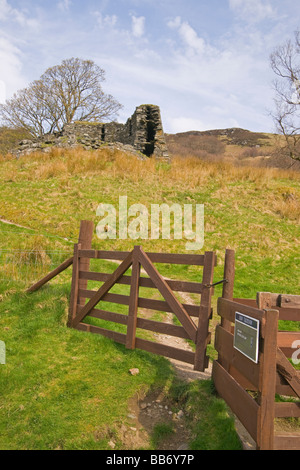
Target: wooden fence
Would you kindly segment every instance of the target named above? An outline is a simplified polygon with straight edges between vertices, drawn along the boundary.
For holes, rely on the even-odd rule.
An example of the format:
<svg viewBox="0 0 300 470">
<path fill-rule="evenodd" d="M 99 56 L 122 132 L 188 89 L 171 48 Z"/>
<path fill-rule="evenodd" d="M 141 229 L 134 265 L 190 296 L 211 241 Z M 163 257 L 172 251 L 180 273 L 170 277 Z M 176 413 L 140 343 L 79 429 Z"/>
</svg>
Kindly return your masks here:
<svg viewBox="0 0 300 470">
<path fill-rule="evenodd" d="M 73 265 L 68 326 L 77 329 L 103 335 L 123 344 L 130 349 L 137 348 L 193 364 L 195 370 L 204 371 L 208 366 L 208 358 L 206 348 L 210 341 L 209 322 L 212 315 L 211 301 L 215 284 L 223 283 L 223 297 L 232 297 L 234 278 L 234 250 L 225 250 L 224 279 L 213 284 L 214 268 L 218 262 L 214 252 L 209 251 L 204 254 L 145 253 L 141 246 L 136 246 L 132 252 L 91 250 L 94 224 L 85 220 L 81 222 L 78 242 L 74 247 L 74 255 L 29 288 L 27 292 L 34 292 L 70 266 Z M 158 263 L 177 264 L 203 267 L 202 276 L 199 272 L 199 282 L 193 282 L 165 279 L 154 266 Z M 194 351 L 172 347 L 137 337 L 136 332 L 137 328 L 194 341 L 195 346 Z M 138 316 L 138 308 L 174 313 L 182 326 L 147 319 Z M 121 263 L 113 274 L 90 271 L 90 259 L 114 260 Z M 127 330 L 126 334 L 89 324 L 92 317 L 126 326 Z M 128 306 L 128 314 L 126 315 L 95 308 L 100 301 L 114 303 Z M 164 300 L 139 297 L 139 287 L 154 289 L 160 293 Z M 181 303 L 175 293 L 188 294 L 199 294 L 200 300 L 198 306 L 193 303 Z M 130 295 L 123 295 L 109 292 L 116 283 L 130 286 Z M 101 287 L 96 291 L 88 289 L 88 281 L 102 282 Z M 149 277 L 140 276 L 142 267 Z M 90 317 L 88 323 L 84 322 L 85 317 Z M 132 272 L 130 276 L 126 273 L 130 268 Z"/>
<path fill-rule="evenodd" d="M 208 365 L 208 358 L 206 354 L 206 346 L 210 342 L 209 321 L 212 312 L 211 305 L 213 275 L 216 259 L 214 252 L 207 252 L 203 255 L 189 254 L 147 253 L 139 246 L 134 247 L 132 252 L 85 250 L 81 248 L 80 244 L 76 244 L 74 248 L 72 285 L 71 294 L 68 326 L 81 330 L 103 335 L 123 344 L 129 349 L 137 348 L 185 362 L 193 364 L 195 369 L 203 371 Z M 191 282 L 165 279 L 154 265 L 158 263 L 193 265 L 204 267 L 200 282 Z M 191 340 L 195 343 L 195 352 L 169 346 L 137 337 L 136 332 L 137 328 Z M 117 260 L 121 263 L 113 273 L 94 272 L 81 268 L 82 260 L 93 259 Z M 147 319 L 138 316 L 138 308 L 174 313 L 182 326 Z M 85 317 L 90 317 L 126 325 L 128 330 L 126 334 L 104 328 L 84 322 Z M 100 301 L 114 303 L 128 306 L 128 315 L 103 310 L 94 308 Z M 174 292 L 179 292 L 191 294 L 200 294 L 201 300 L 199 305 L 180 302 Z M 150 298 L 140 297 L 139 292 L 140 287 L 155 289 L 161 294 L 163 300 L 154 299 L 152 294 Z M 123 295 L 109 292 L 115 284 L 130 285 L 130 295 Z M 86 289 L 81 282 L 98 281 L 102 283 L 97 291 Z M 149 277 L 140 276 L 142 268 Z M 131 268 L 131 273 L 126 272 Z"/>
<path fill-rule="evenodd" d="M 295 342 L 300 340 L 300 332 L 278 331 L 278 320 L 300 321 L 300 296 L 292 296 L 264 293 L 258 293 L 257 300 L 247 299 L 230 299 L 218 298 L 217 312 L 221 317 L 221 324 L 216 327 L 215 346 L 218 352 L 218 359 L 213 364 L 213 378 L 217 392 L 224 399 L 255 441 L 259 450 L 281 450 L 300 449 L 300 434 L 275 432 L 275 418 L 300 417 L 300 376 L 289 360 L 295 350 L 292 346 Z M 238 312 L 259 321 L 259 354 L 258 363 L 254 362 L 234 347 L 235 312 Z M 275 401 L 275 394 L 284 395 L 285 401 Z M 292 397 L 292 401 L 286 401 L 287 397 Z"/>
<path fill-rule="evenodd" d="M 218 262 L 214 252 L 206 252 L 202 254 L 145 253 L 140 246 L 136 246 L 132 252 L 109 251 L 91 250 L 94 224 L 90 221 L 81 221 L 78 243 L 74 247 L 74 254 L 46 276 L 27 289 L 28 294 L 34 292 L 73 264 L 72 282 L 68 323 L 70 327 L 103 335 L 123 344 L 129 349 L 137 348 L 193 364 L 195 370 L 204 371 L 208 366 L 208 357 L 206 353 L 206 348 L 210 341 L 209 322 L 212 315 L 211 301 L 215 284 L 223 283 L 223 297 L 232 297 L 234 278 L 234 250 L 225 250 L 224 280 L 213 283 L 214 268 Z M 200 282 L 193 282 L 165 279 L 155 267 L 156 263 L 191 265 L 203 267 L 202 276 L 199 272 Z M 136 332 L 137 328 L 186 339 L 192 340 L 195 345 L 194 352 L 172 347 L 137 337 Z M 155 310 L 174 313 L 182 326 L 142 318 L 138 316 L 138 308 Z M 99 259 L 114 260 L 121 263 L 113 274 L 90 271 L 90 259 Z M 85 317 L 92 317 L 124 325 L 128 328 L 126 334 L 104 328 L 84 322 Z M 94 308 L 101 301 L 129 306 L 127 315 Z M 156 289 L 162 296 L 164 300 L 157 300 L 153 298 L 144 298 L 139 296 L 139 287 L 145 287 Z M 174 293 L 200 294 L 200 301 L 197 306 L 193 302 L 182 304 Z M 115 284 L 130 285 L 130 295 L 123 295 L 109 292 Z M 88 281 L 98 281 L 102 283 L 101 287 L 96 291 L 87 289 Z M 148 273 L 148 278 L 140 276 L 142 267 Z M 131 275 L 126 274 L 130 267 L 132 271 Z"/>
</svg>

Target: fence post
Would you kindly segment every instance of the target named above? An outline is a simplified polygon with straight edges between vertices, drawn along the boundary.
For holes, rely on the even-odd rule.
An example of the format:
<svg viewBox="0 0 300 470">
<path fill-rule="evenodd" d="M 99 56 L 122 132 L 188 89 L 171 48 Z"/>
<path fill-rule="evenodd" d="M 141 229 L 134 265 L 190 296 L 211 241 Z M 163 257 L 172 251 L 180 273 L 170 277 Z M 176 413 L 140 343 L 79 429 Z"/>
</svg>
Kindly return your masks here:
<svg viewBox="0 0 300 470">
<path fill-rule="evenodd" d="M 260 370 L 258 404 L 260 405 L 257 422 L 257 445 L 260 450 L 272 450 L 274 445 L 274 430 L 275 408 L 276 374 L 276 362 L 277 340 L 278 324 L 279 312 L 276 310 L 269 309 L 265 311 L 265 332 L 263 346 L 263 353 L 261 356 L 261 365 Z"/>
<path fill-rule="evenodd" d="M 224 278 L 227 281 L 223 285 L 222 297 L 226 299 L 232 300 L 233 298 L 234 285 L 235 271 L 235 251 L 230 249 L 226 249 L 225 255 L 224 270 Z M 223 318 L 221 324 L 223 328 L 227 329 L 227 330 L 231 328 L 231 323 Z"/>
<path fill-rule="evenodd" d="M 224 273 L 223 278 L 227 281 L 223 283 L 222 297 L 229 300 L 233 300 L 234 283 L 235 273 L 235 251 L 230 249 L 226 249 L 225 256 L 224 269 Z M 231 322 L 222 317 L 221 318 L 221 325 L 226 331 L 231 332 Z M 218 355 L 218 360 L 225 370 L 229 373 L 229 363 L 223 358 L 221 354 Z"/>
<path fill-rule="evenodd" d="M 213 283 L 213 277 L 215 261 L 215 252 L 205 252 L 204 264 L 203 269 L 203 290 L 201 296 L 201 300 L 199 312 L 198 328 L 196 342 L 195 360 L 194 365 L 194 370 L 203 371 L 208 366 L 205 354 L 206 350 L 207 343 L 207 336 L 209 328 L 209 320 L 211 313 L 211 307 L 212 287 L 208 287 Z"/>
<path fill-rule="evenodd" d="M 79 281 L 79 261 L 78 252 L 81 248 L 81 244 L 74 244 L 73 264 L 72 279 L 71 290 L 69 310 L 68 320 L 67 325 L 72 328 L 73 320 L 76 315 L 77 305 L 78 301 Z"/>
<path fill-rule="evenodd" d="M 81 250 L 91 249 L 94 226 L 93 221 L 83 220 L 80 225 L 80 229 L 78 242 L 81 246 Z M 79 271 L 89 271 L 90 263 L 90 259 L 86 258 L 80 258 L 79 263 Z M 87 288 L 87 280 L 83 279 L 79 279 L 78 282 L 79 286 L 79 290 L 83 290 Z M 84 297 L 79 297 L 79 305 L 84 306 L 86 298 Z"/>
<path fill-rule="evenodd" d="M 139 257 L 140 247 L 135 245 L 133 252 L 133 259 L 131 280 L 130 297 L 129 302 L 128 321 L 127 325 L 126 346 L 127 349 L 135 349 L 136 335 L 137 316 L 138 306 L 139 283 L 141 264 L 140 266 Z"/>
</svg>

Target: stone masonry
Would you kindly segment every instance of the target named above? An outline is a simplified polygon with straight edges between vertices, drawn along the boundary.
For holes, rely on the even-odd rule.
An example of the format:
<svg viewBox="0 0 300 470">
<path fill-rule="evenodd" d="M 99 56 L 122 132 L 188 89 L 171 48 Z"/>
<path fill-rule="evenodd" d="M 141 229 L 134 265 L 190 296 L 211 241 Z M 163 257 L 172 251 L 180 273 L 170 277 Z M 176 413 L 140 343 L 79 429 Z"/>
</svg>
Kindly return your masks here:
<svg viewBox="0 0 300 470">
<path fill-rule="evenodd" d="M 48 134 L 35 140 L 27 140 L 21 141 L 18 148 L 14 152 L 17 156 L 30 153 L 36 150 L 45 150 L 51 146 L 55 146 L 68 148 L 69 147 L 73 148 L 80 145 L 87 149 L 97 149 L 104 145 L 109 145 L 116 146 L 126 151 L 136 153 L 140 153 L 147 157 L 154 157 L 168 160 L 168 153 L 161 119 L 160 108 L 155 105 L 142 105 L 137 107 L 133 115 L 129 118 L 125 124 L 114 122 L 109 123 L 89 122 L 79 121 L 66 125 L 60 133 Z"/>
</svg>

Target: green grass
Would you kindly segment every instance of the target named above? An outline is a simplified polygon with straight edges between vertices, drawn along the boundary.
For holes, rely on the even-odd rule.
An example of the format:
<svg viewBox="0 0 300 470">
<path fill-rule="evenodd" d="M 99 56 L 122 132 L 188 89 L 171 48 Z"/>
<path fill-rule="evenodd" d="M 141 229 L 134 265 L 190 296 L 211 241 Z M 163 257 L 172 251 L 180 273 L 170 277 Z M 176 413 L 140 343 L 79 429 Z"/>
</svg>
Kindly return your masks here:
<svg viewBox="0 0 300 470">
<path fill-rule="evenodd" d="M 236 433 L 234 423 L 234 418 L 229 412 L 223 400 L 217 397 L 215 393 L 212 381 L 196 381 L 191 384 L 189 391 L 187 405 L 191 422 L 191 427 L 193 432 L 194 438 L 190 444 L 190 450 L 237 450 L 243 448 Z"/>
<path fill-rule="evenodd" d="M 152 389 L 160 389 L 178 404 L 187 403 L 186 407 L 192 419 L 186 425 L 192 424 L 193 435 L 202 434 L 203 429 L 197 428 L 208 420 L 212 445 L 223 448 L 240 449 L 240 444 L 223 400 L 218 400 L 223 418 L 215 414 L 215 400 L 207 389 L 200 392 L 184 385 L 185 396 L 178 386 L 169 363 L 166 359 L 137 350 L 129 351 L 122 346 L 101 336 L 84 333 L 66 327 L 69 288 L 67 284 L 50 285 L 33 294 L 26 294 L 14 287 L 4 294 L 0 306 L 0 323 L 1 339 L 6 343 L 6 365 L 2 365 L 0 371 L 0 448 L 7 450 L 19 449 L 24 450 L 68 450 L 72 449 L 95 450 L 110 449 L 109 442 L 113 439 L 116 444 L 116 450 L 125 448 L 119 437 L 120 427 L 127 423 L 128 405 L 130 398 L 137 394 L 142 395 Z M 169 423 L 158 423 L 149 437 L 148 449 L 159 449 L 160 443 L 172 435 L 173 429 Z M 221 442 L 222 427 L 233 435 L 231 441 Z M 205 449 L 209 442 L 204 444 L 192 441 L 192 448 Z M 127 371 L 132 367 L 139 368 L 140 374 L 134 377 Z M 190 409 L 190 403 L 194 403 L 196 413 Z M 202 398 L 202 407 L 198 407 L 200 394 Z M 214 432 L 220 437 L 216 442 Z M 200 383 L 194 387 L 202 387 Z"/>
<path fill-rule="evenodd" d="M 66 325 L 71 279 L 71 267 L 38 292 L 28 295 L 24 289 L 72 254 L 73 243 L 77 241 L 80 221 L 86 219 L 99 223 L 96 210 L 99 203 L 113 203 L 117 208 L 119 195 L 128 195 L 128 206 L 139 201 L 149 209 L 153 203 L 205 204 L 205 242 L 202 251 L 215 250 L 219 259 L 214 280 L 222 280 L 225 248 L 236 250 L 236 271 L 234 296 L 255 298 L 257 291 L 299 294 L 300 264 L 300 203 L 299 174 L 267 170 L 229 167 L 225 165 L 204 163 L 198 160 L 176 160 L 170 165 L 161 165 L 153 160 L 141 161 L 120 153 L 107 150 L 101 152 L 63 151 L 52 149 L 48 155 L 36 154 L 16 160 L 0 159 L 0 216 L 24 227 L 0 223 L 0 339 L 6 343 L 6 365 L 0 366 L 0 449 L 107 449 L 112 437 L 118 450 L 124 447 L 118 431 L 127 418 L 129 399 L 138 393 L 146 393 L 154 387 L 171 394 L 174 387 L 174 374 L 167 360 L 138 350 L 130 351 L 106 338 L 69 329 Z M 229 410 L 214 394 L 209 382 L 194 382 L 184 392 L 186 410 L 190 410 L 191 422 L 194 437 L 191 445 L 193 449 L 240 449 Z M 94 235 L 93 248 L 131 250 L 135 244 L 141 244 L 146 251 L 185 252 L 185 240 L 100 240 Z M 160 272 L 167 277 L 201 282 L 202 267 L 159 265 Z M 126 307 L 106 304 L 105 309 L 126 314 Z M 135 366 L 140 369 L 140 375 L 132 376 L 127 371 Z M 103 262 L 103 267 L 110 272 L 115 268 L 115 264 Z M 217 286 L 213 301 L 214 308 L 222 288 Z M 124 293 L 127 286 L 117 286 L 117 292 Z M 148 443 L 149 447 L 159 445 L 159 439 Z M 208 353 L 214 358 L 215 352 L 211 344 Z M 95 288 L 97 283 L 89 282 L 89 288 Z M 299 324 L 293 323 L 293 329 L 299 329 Z"/>
<path fill-rule="evenodd" d="M 159 423 L 155 425 L 151 435 L 151 439 L 154 450 L 155 449 L 159 448 L 160 444 L 164 441 L 164 439 L 171 437 L 174 433 L 174 429 L 172 424 L 166 423 Z"/>
<path fill-rule="evenodd" d="M 173 381 L 170 391 L 170 396 L 178 408 L 184 410 L 186 424 L 190 431 L 192 437 L 189 446 L 189 450 L 241 450 L 242 446 L 235 429 L 235 424 L 233 416 L 223 400 L 216 395 L 214 385 L 212 380 L 193 381 L 189 383 L 178 380 Z"/>
<path fill-rule="evenodd" d="M 21 292 L 10 293 L 0 304 L 0 323 L 1 339 L 6 343 L 6 365 L 0 367 L 0 398 L 1 416 L 0 449 L 106 449 L 112 433 L 118 435 L 118 428 L 122 422 L 126 422 L 128 410 L 128 400 L 138 392 L 153 386 L 164 388 L 172 378 L 172 372 L 168 363 L 165 359 L 138 351 L 127 351 L 124 347 L 97 335 L 91 335 L 67 328 L 66 323 L 68 290 L 67 286 L 45 288 L 33 295 L 25 294 Z M 130 376 L 129 369 L 137 366 L 140 370 L 139 376 Z"/>
</svg>

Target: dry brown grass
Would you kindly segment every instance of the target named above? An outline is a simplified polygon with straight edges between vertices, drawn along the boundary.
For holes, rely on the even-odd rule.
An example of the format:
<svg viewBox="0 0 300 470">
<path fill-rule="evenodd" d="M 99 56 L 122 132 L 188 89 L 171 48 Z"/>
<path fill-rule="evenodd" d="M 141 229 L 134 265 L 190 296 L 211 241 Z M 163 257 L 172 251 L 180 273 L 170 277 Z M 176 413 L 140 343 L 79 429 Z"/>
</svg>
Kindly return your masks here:
<svg viewBox="0 0 300 470">
<path fill-rule="evenodd" d="M 199 161 L 199 159 L 193 157 L 182 160 L 180 157 L 175 157 L 172 161 L 172 168 L 170 172 L 172 176 L 179 181 L 187 181 L 194 186 L 208 179 L 212 178 L 220 182 L 222 185 L 239 180 L 240 181 L 249 181 L 266 185 L 270 180 L 286 178 L 292 180 L 300 181 L 300 173 L 286 170 L 281 170 L 273 168 L 264 168 L 248 166 L 237 166 L 227 162 L 219 162 L 215 163 Z"/>
<path fill-rule="evenodd" d="M 300 223 L 300 197 L 292 192 L 284 193 L 279 197 L 274 198 L 273 203 L 272 203 L 274 211 L 284 218 L 288 218 L 297 222 Z"/>
<path fill-rule="evenodd" d="M 38 152 L 20 158 L 16 160 L 10 156 L 4 157 L 0 160 L 2 167 L 2 180 L 7 181 L 34 180 L 45 180 L 53 178 L 67 178 L 71 176 L 81 176 L 98 175 L 104 172 L 108 175 L 137 181 L 144 180 L 147 185 L 153 181 L 162 180 L 166 186 L 168 182 L 188 185 L 189 189 L 195 189 L 201 185 L 206 184 L 208 180 L 218 181 L 222 186 L 237 180 L 254 182 L 260 185 L 268 185 L 269 181 L 285 178 L 296 181 L 300 181 L 300 173 L 291 171 L 272 168 L 264 168 L 248 166 L 237 166 L 226 161 L 216 162 L 204 161 L 196 157 L 185 157 L 173 156 L 171 166 L 151 158 L 144 160 L 117 150 L 103 149 L 96 151 L 88 151 L 81 149 L 64 149 L 52 148 L 48 153 Z M 284 203 L 297 210 L 297 205 L 296 201 L 291 200 Z"/>
</svg>

